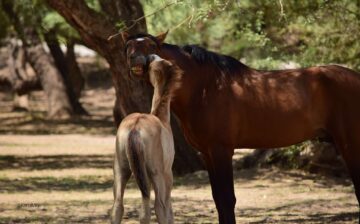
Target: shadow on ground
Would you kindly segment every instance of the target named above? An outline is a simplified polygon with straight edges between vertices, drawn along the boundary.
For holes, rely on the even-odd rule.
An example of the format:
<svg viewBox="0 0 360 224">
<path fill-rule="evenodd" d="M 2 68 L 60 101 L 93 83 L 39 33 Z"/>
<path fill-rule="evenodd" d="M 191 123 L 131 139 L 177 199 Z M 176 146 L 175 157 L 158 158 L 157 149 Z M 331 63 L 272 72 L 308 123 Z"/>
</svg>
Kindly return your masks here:
<svg viewBox="0 0 360 224">
<path fill-rule="evenodd" d="M 113 154 L 109 155 L 65 155 L 43 156 L 0 156 L 0 169 L 7 169 L 30 170 L 56 169 L 75 168 L 107 168 L 111 169 L 113 162 Z"/>
<path fill-rule="evenodd" d="M 70 119 L 66 120 L 48 120 L 44 118 L 45 114 L 40 112 L 28 114 L 20 113 L 17 117 L 15 113 L 15 115 L 7 117 L 0 117 L 0 134 L 15 134 L 28 135 L 51 134 L 81 134 L 81 133 L 101 135 L 111 135 L 115 134 L 115 129 L 114 124 L 111 117 L 83 116 L 74 117 Z"/>
<path fill-rule="evenodd" d="M 10 193 L 26 191 L 36 191 L 40 192 L 47 191 L 79 191 L 83 190 L 90 191 L 105 191 L 113 187 L 113 181 L 112 177 L 100 176 L 83 176 L 76 178 L 69 177 L 61 178 L 56 178 L 47 176 L 49 177 L 42 177 L 20 178 L 16 179 L 0 178 L 0 193 Z"/>
<path fill-rule="evenodd" d="M 32 212 L 32 217 L 0 217 L 0 223 L 82 223 L 108 223 L 109 218 L 108 212 L 112 205 L 110 201 L 96 200 L 98 201 L 74 201 L 58 203 L 40 204 L 35 204 L 31 206 L 24 206 L 24 204 L 12 205 L 7 205 L 4 209 L 11 211 Z M 328 205 L 331 200 L 311 200 L 300 203 L 295 203 L 288 206 L 283 206 L 272 208 L 237 208 L 236 213 L 237 223 L 249 223 L 253 224 L 270 223 L 284 224 L 291 223 L 308 223 L 317 224 L 330 223 L 334 224 L 351 223 L 357 223 L 358 219 L 358 212 L 353 212 L 331 213 L 331 209 L 327 212 L 322 211 L 318 212 L 311 210 L 312 207 L 319 207 Z M 217 217 L 216 210 L 211 206 L 211 200 L 200 201 L 175 197 L 173 204 L 175 223 L 216 223 Z M 137 223 L 141 203 L 140 199 L 125 199 L 124 223 Z M 152 223 L 156 223 L 154 211 L 152 208 Z"/>
</svg>

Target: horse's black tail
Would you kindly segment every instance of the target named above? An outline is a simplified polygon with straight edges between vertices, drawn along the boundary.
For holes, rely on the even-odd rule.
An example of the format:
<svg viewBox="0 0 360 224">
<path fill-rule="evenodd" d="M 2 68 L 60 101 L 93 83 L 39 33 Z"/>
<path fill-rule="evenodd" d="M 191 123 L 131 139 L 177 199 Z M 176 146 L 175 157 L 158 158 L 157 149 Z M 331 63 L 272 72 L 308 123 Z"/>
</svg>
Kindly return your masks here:
<svg viewBox="0 0 360 224">
<path fill-rule="evenodd" d="M 128 136 L 128 142 L 127 153 L 129 160 L 129 164 L 143 197 L 148 198 L 150 197 L 150 189 L 144 156 L 144 146 L 140 136 L 140 133 L 136 130 L 132 129 L 134 130 L 131 130 Z"/>
</svg>

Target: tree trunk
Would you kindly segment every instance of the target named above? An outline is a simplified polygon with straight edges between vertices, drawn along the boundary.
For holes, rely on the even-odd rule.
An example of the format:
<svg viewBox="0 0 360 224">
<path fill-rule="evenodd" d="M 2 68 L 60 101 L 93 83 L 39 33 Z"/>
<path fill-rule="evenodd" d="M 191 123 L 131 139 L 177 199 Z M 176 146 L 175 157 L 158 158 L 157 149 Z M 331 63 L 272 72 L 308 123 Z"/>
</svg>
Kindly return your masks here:
<svg viewBox="0 0 360 224">
<path fill-rule="evenodd" d="M 66 89 L 67 94 L 69 97 L 70 102 L 75 114 L 84 115 L 88 114 L 82 106 L 79 101 L 81 91 L 84 85 L 84 80 L 81 75 L 81 73 L 76 61 L 75 55 L 73 51 L 73 43 L 70 50 L 67 50 L 66 57 L 64 54 L 57 39 L 56 34 L 54 30 L 51 30 L 44 35 L 47 44 L 50 50 L 50 52 L 53 57 L 56 66 L 60 72 L 65 83 Z"/>
<path fill-rule="evenodd" d="M 118 126 L 122 118 L 131 113 L 136 112 L 148 113 L 150 110 L 151 98 L 153 90 L 149 83 L 142 81 L 134 81 L 130 79 L 125 57 L 123 53 L 124 47 L 120 36 L 114 38 L 108 41 L 109 37 L 118 32 L 114 24 L 120 20 L 129 25 L 135 19 L 144 15 L 141 4 L 138 0 L 107 0 L 99 1 L 105 13 L 103 13 L 111 16 L 106 17 L 102 14 L 96 12 L 88 7 L 84 0 L 47 0 L 48 4 L 65 18 L 69 24 L 73 26 L 79 33 L 86 45 L 95 50 L 108 61 L 112 75 L 114 85 L 116 92 L 116 99 L 114 109 L 114 115 L 115 125 Z M 195 151 L 185 142 L 181 132 L 176 122 L 172 122 L 174 133 L 176 156 L 174 164 L 174 169 L 176 173 L 184 173 L 194 171 L 203 167 Z M 129 33 L 146 32 L 146 27 L 145 20 L 143 20 L 131 29 Z"/>
<path fill-rule="evenodd" d="M 14 10 L 13 3 L 11 0 L 1 1 L 4 11 L 7 15 L 12 23 L 16 31 L 23 43 L 26 54 L 26 57 L 29 63 L 32 67 L 39 78 L 44 91 L 47 97 L 48 105 L 48 117 L 52 119 L 63 118 L 68 118 L 72 115 L 73 111 L 68 98 L 63 80 L 60 73 L 55 66 L 52 58 L 48 55 L 43 47 L 41 40 L 35 28 L 28 24 L 24 25 L 20 20 L 19 17 Z"/>
<path fill-rule="evenodd" d="M 0 57 L 6 60 L 6 68 L 1 70 L 0 79 L 9 84 L 16 94 L 20 96 L 27 94 L 34 90 L 42 90 L 41 85 L 39 79 L 35 75 L 31 75 L 27 74 L 26 69 L 25 50 L 18 44 L 18 39 L 12 38 L 7 41 L 6 49 L 2 49 L 2 54 L 5 54 Z"/>
<path fill-rule="evenodd" d="M 75 42 L 71 40 L 70 39 L 67 43 L 67 49 L 66 53 L 65 58 L 69 72 L 69 74 L 73 88 L 76 97 L 80 99 L 81 93 L 85 85 L 85 81 L 84 77 L 83 77 L 79 66 L 76 59 L 75 50 Z"/>
<path fill-rule="evenodd" d="M 35 30 L 31 28 L 27 28 L 25 34 L 27 39 L 24 41 L 27 41 L 26 48 L 27 57 L 30 64 L 33 68 L 36 73 L 40 78 L 40 80 L 48 100 L 48 117 L 52 119 L 67 119 L 73 114 L 73 110 L 70 103 L 69 98 L 66 92 L 66 88 L 61 74 L 56 67 L 52 58 L 52 57 L 47 54 L 44 49 L 40 39 Z"/>
</svg>

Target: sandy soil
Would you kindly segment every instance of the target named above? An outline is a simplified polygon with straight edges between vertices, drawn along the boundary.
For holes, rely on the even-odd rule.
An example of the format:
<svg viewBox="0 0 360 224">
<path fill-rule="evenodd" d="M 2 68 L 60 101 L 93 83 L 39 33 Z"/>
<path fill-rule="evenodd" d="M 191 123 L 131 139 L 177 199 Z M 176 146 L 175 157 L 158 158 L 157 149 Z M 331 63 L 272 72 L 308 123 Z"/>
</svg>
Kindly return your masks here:
<svg viewBox="0 0 360 224">
<path fill-rule="evenodd" d="M 11 98 L 0 96 L 1 103 L 0 116 L 0 223 L 108 223 L 108 211 L 112 204 L 112 156 L 114 148 L 114 129 L 112 125 L 111 110 L 114 92 L 111 88 L 85 91 L 82 102 L 93 116 L 76 118 L 70 121 L 50 122 L 45 119 L 44 107 L 34 105 L 32 113 L 18 112 L 11 112 Z M 265 169 L 234 170 L 237 202 L 236 207 L 236 218 L 238 223 L 357 223 L 359 211 L 351 183 L 348 179 L 322 176 L 297 170 L 283 170 L 273 168 Z M 172 195 L 176 223 L 217 223 L 217 213 L 213 202 L 206 172 L 201 171 L 182 177 L 176 177 Z M 125 195 L 125 223 L 137 223 L 140 205 L 140 194 L 132 180 L 128 185 Z M 39 101 L 43 97 L 39 92 L 31 96 Z M 240 158 L 242 154 L 238 150 L 236 158 Z M 154 213 L 152 219 L 156 223 Z"/>
</svg>

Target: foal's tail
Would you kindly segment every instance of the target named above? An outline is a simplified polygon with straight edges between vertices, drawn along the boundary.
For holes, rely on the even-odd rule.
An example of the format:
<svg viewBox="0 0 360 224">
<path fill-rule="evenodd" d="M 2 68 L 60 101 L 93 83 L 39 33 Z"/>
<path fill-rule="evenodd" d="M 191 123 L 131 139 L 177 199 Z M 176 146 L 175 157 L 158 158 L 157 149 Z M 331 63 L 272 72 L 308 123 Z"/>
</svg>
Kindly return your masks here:
<svg viewBox="0 0 360 224">
<path fill-rule="evenodd" d="M 128 136 L 128 142 L 127 153 L 129 160 L 129 164 L 143 197 L 148 198 L 150 197 L 150 187 L 147 173 L 145 161 L 144 156 L 144 145 L 140 136 L 140 133 L 136 130 L 132 129 L 134 130 L 131 130 Z"/>
</svg>

